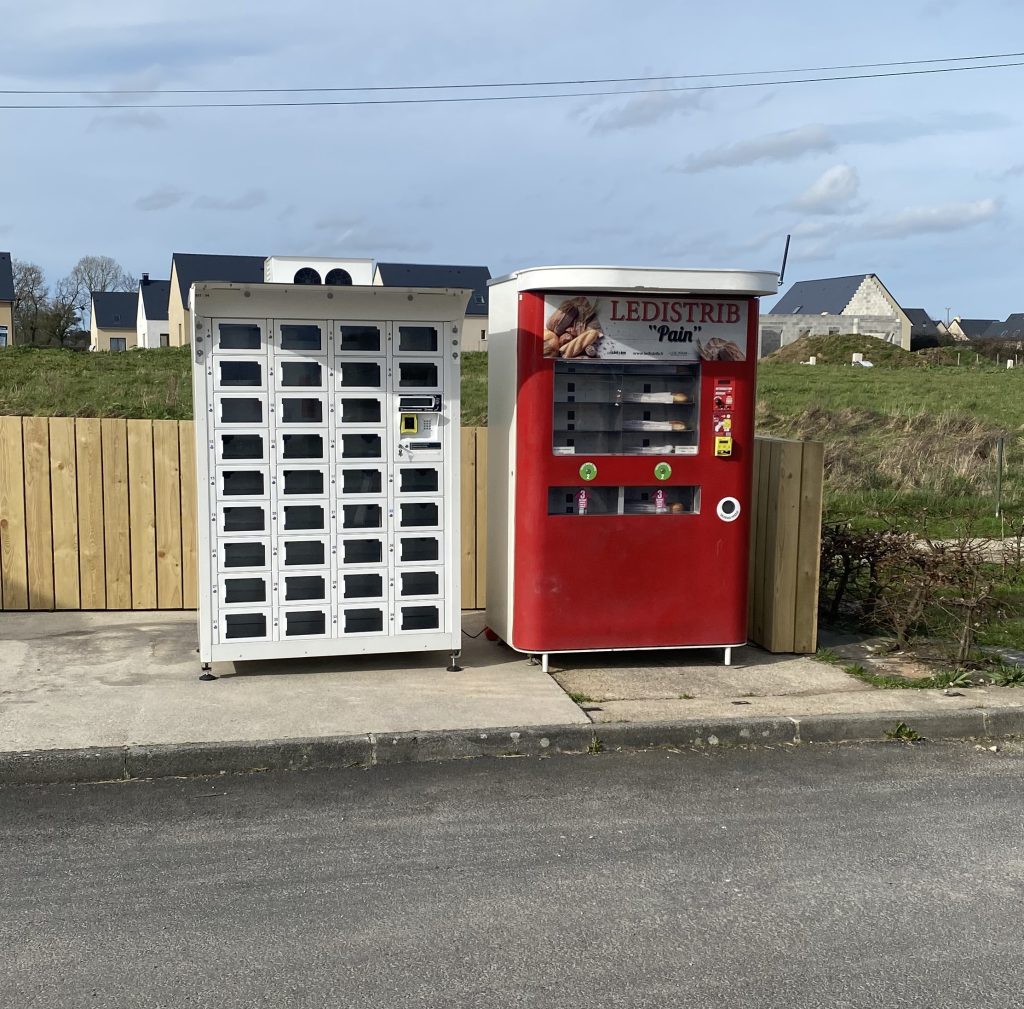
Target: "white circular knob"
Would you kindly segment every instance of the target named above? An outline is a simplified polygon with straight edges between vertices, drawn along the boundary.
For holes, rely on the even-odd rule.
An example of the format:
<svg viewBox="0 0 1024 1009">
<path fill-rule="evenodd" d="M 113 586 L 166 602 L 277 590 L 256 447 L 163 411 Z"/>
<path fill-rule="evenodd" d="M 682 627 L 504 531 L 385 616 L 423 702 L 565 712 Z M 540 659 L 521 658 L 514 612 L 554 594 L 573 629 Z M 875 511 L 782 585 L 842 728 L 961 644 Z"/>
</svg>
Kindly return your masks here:
<svg viewBox="0 0 1024 1009">
<path fill-rule="evenodd" d="M 720 519 L 725 522 L 733 522 L 738 518 L 741 512 L 740 502 L 735 497 L 725 497 L 718 502 L 717 509 L 717 514 Z"/>
</svg>

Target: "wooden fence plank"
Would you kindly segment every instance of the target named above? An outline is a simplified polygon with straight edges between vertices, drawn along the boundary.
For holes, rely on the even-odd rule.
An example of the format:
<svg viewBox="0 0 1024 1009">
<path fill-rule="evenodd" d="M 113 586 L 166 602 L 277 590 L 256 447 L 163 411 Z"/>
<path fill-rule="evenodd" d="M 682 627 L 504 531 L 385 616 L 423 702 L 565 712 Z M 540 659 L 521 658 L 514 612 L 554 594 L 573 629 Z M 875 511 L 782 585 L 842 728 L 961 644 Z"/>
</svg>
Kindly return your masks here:
<svg viewBox="0 0 1024 1009">
<path fill-rule="evenodd" d="M 180 421 L 179 426 L 179 469 L 181 477 L 182 606 L 187 609 L 195 609 L 198 605 L 197 533 L 197 501 L 194 424 L 190 421 Z"/>
<path fill-rule="evenodd" d="M 476 524 L 477 520 L 476 455 L 477 431 L 473 428 L 464 428 L 461 432 L 460 506 L 461 510 L 461 608 L 466 609 L 475 609 L 477 596 L 476 577 Z"/>
<path fill-rule="evenodd" d="M 748 565 L 748 635 L 752 637 L 755 614 L 755 605 L 758 595 L 755 589 L 758 571 L 756 563 L 757 551 L 757 519 L 760 502 L 759 490 L 761 439 L 755 439 L 752 454 L 752 478 L 750 500 L 748 507 L 750 511 L 750 535 Z"/>
<path fill-rule="evenodd" d="M 44 417 L 25 417 L 23 421 L 23 434 L 25 469 L 25 521 L 28 568 L 29 608 L 35 610 L 52 610 L 54 606 L 54 577 L 50 477 L 48 420 Z"/>
<path fill-rule="evenodd" d="M 78 515 L 76 463 L 75 422 L 73 418 L 49 418 L 49 454 L 52 507 L 54 605 L 57 610 L 80 609 Z"/>
<path fill-rule="evenodd" d="M 80 600 L 81 609 L 104 609 L 106 605 L 106 574 L 104 540 L 103 475 L 100 420 L 79 418 L 75 423 L 76 463 Z"/>
<path fill-rule="evenodd" d="M 0 585 L 2 605 L 6 610 L 23 610 L 28 608 L 27 552 L 25 530 L 24 470 L 22 424 L 20 417 L 0 416 Z"/>
<path fill-rule="evenodd" d="M 178 423 L 172 420 L 158 420 L 153 422 L 153 449 L 155 498 L 157 605 L 160 609 L 180 609 L 182 605 L 182 540 L 181 517 L 181 479 L 179 458 Z"/>
<path fill-rule="evenodd" d="M 796 617 L 797 559 L 800 513 L 800 479 L 802 468 L 802 445 L 798 442 L 785 440 L 777 443 L 778 461 L 774 550 L 770 558 L 774 574 L 774 601 L 770 631 L 770 650 L 774 652 L 792 652 L 794 647 L 795 623 Z"/>
<path fill-rule="evenodd" d="M 753 616 L 750 629 L 750 638 L 761 645 L 765 639 L 766 615 L 770 600 L 771 587 L 766 560 L 766 550 L 769 504 L 771 497 L 771 442 L 763 438 L 760 442 L 758 458 L 758 494 L 755 500 L 756 524 L 754 532 L 753 591 Z"/>
<path fill-rule="evenodd" d="M 131 605 L 133 609 L 157 609 L 156 546 L 155 523 L 153 421 L 129 420 L 127 424 L 128 479 L 131 583 Z"/>
<path fill-rule="evenodd" d="M 796 614 L 793 651 L 810 655 L 817 650 L 818 602 L 820 570 L 821 528 L 824 470 L 824 444 L 820 442 L 805 442 L 803 446 L 801 476 L 799 530 L 797 549 L 796 598 L 795 604 Z"/>
<path fill-rule="evenodd" d="M 475 540 L 476 566 L 476 606 L 480 609 L 486 609 L 487 560 L 486 556 L 487 530 L 488 432 L 488 428 L 476 428 L 476 517 Z"/>
<path fill-rule="evenodd" d="M 103 419 L 101 427 L 103 475 L 104 542 L 106 562 L 106 592 L 108 609 L 130 609 L 132 605 L 129 496 L 128 489 L 127 421 L 119 419 Z"/>
</svg>

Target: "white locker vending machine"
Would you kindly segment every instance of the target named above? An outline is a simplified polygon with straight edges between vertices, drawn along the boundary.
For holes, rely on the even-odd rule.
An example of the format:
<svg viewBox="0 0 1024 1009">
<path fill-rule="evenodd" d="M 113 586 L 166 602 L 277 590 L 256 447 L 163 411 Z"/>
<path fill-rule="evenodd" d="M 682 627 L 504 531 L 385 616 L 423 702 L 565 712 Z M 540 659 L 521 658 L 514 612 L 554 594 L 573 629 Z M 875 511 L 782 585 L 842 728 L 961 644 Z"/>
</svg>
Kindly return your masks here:
<svg viewBox="0 0 1024 1009">
<path fill-rule="evenodd" d="M 460 650 L 460 541 L 459 518 L 460 333 L 470 290 L 213 283 L 199 283 L 191 291 L 194 402 L 198 494 L 199 650 L 203 678 L 212 678 L 211 662 L 433 650 L 450 652 L 452 669 Z"/>
</svg>

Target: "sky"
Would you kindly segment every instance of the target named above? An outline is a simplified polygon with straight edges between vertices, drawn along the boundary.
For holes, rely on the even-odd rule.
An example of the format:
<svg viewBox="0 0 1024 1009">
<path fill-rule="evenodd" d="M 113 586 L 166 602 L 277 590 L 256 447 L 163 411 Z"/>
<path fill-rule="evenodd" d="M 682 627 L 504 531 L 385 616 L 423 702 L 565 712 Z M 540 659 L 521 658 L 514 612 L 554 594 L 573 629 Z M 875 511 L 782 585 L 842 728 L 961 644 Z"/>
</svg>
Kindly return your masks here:
<svg viewBox="0 0 1024 1009">
<path fill-rule="evenodd" d="M 79 109 L 0 109 L 0 132 L 11 155 L 0 159 L 0 249 L 41 265 L 53 282 L 85 254 L 111 255 L 132 273 L 167 278 L 173 252 L 371 257 L 385 261 L 486 264 L 495 276 L 532 265 L 582 263 L 778 270 L 786 234 L 793 234 L 785 282 L 875 272 L 903 307 L 923 307 L 934 317 L 1002 318 L 1023 308 L 1024 67 L 807 84 L 714 89 L 705 85 L 785 79 L 796 69 L 1024 52 L 1024 5 L 1017 0 L 928 0 L 701 4 L 683 0 L 521 0 L 512 6 L 450 0 L 327 4 L 319 0 L 161 0 L 73 2 L 0 0 L 0 90 L 64 90 L 67 96 L 0 95 L 0 104 L 74 103 Z M 521 101 L 304 108 L 156 109 L 156 102 L 205 100 L 200 96 L 113 96 L 112 91 L 229 88 L 354 88 L 671 76 L 690 78 L 596 89 L 696 88 L 687 90 Z M 438 92 L 445 96 L 558 91 L 550 87 Z M 388 97 L 376 92 L 297 96 L 316 99 Z M 750 71 L 782 71 L 766 77 L 703 77 Z"/>
</svg>

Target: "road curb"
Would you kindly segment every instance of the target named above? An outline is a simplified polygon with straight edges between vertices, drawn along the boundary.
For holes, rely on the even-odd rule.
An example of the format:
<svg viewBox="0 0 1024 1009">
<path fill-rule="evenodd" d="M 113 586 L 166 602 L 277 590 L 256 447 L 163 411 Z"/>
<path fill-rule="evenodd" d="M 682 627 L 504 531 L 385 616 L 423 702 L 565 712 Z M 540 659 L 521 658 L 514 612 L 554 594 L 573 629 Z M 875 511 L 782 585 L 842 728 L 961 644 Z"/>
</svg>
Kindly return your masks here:
<svg viewBox="0 0 1024 1009">
<path fill-rule="evenodd" d="M 1024 736 L 1023 707 L 937 712 L 820 714 L 803 717 L 746 717 L 723 719 L 690 719 L 671 722 L 632 722 L 369 734 L 301 739 L 141 745 L 54 750 L 0 752 L 0 784 L 37 784 L 202 776 L 253 771 L 326 769 L 479 758 L 538 757 L 547 755 L 661 748 L 695 748 L 884 741 L 901 721 L 926 740 L 989 739 Z"/>
</svg>

